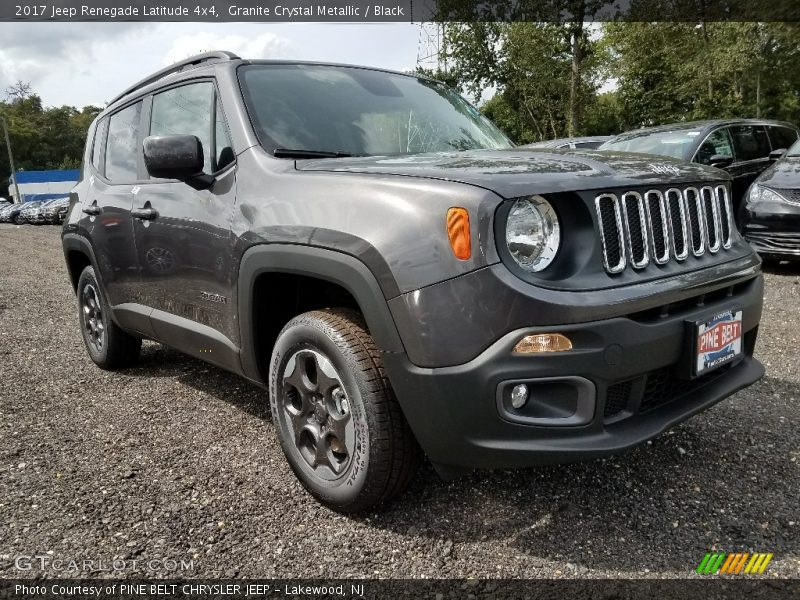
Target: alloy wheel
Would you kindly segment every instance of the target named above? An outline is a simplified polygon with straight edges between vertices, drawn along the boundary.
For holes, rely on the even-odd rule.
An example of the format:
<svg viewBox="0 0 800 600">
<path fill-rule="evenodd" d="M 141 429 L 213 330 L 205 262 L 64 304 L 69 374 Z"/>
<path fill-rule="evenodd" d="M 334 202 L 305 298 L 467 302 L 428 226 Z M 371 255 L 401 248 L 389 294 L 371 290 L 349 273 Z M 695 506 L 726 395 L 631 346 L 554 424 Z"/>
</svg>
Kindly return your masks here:
<svg viewBox="0 0 800 600">
<path fill-rule="evenodd" d="M 81 312 L 84 328 L 86 338 L 93 348 L 98 352 L 102 351 L 105 341 L 105 325 L 99 295 L 95 285 L 88 283 L 83 287 L 81 295 Z"/>
<path fill-rule="evenodd" d="M 288 359 L 283 375 L 283 392 L 280 401 L 281 416 L 290 431 L 295 449 L 317 476 L 327 480 L 337 479 L 346 472 L 356 450 L 356 438 L 349 399 L 339 375 L 329 359 L 316 350 L 304 349 L 296 352 Z"/>
</svg>

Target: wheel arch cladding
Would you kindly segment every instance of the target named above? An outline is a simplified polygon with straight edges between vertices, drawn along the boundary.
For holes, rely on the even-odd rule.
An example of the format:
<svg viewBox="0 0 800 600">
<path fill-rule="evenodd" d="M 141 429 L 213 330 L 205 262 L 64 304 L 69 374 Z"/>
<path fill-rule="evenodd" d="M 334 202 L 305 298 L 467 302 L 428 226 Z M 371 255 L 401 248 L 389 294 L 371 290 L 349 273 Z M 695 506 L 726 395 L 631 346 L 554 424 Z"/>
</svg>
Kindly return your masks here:
<svg viewBox="0 0 800 600">
<path fill-rule="evenodd" d="M 295 276 L 312 279 L 342 288 L 355 301 L 356 307 L 362 314 L 371 335 L 382 352 L 403 353 L 404 349 L 386 300 L 376 278 L 366 265 L 351 255 L 323 248 L 288 244 L 261 244 L 250 248 L 243 255 L 240 265 L 238 280 L 238 308 L 242 344 L 241 355 L 242 367 L 246 375 L 253 380 L 267 382 L 265 377 L 268 361 L 261 360 L 264 350 L 259 351 L 257 336 L 259 313 L 270 308 L 263 305 L 265 294 L 275 294 L 281 291 L 268 289 L 261 292 L 261 298 L 257 297 L 260 277 L 274 277 L 273 281 L 279 281 L 281 276 Z"/>
<path fill-rule="evenodd" d="M 81 272 L 88 266 L 92 266 L 96 268 L 96 263 L 93 251 L 88 241 L 84 238 L 76 234 L 64 234 L 62 241 L 62 246 L 71 283 L 74 291 L 76 291 Z"/>
</svg>

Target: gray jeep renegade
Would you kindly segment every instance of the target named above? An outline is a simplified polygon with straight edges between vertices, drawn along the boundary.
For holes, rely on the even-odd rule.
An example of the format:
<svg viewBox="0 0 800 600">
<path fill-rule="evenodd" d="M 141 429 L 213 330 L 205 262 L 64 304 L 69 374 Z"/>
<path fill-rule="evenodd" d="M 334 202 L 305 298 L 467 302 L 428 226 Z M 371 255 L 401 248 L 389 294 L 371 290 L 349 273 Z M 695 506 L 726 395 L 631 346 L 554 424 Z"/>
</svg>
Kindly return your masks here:
<svg viewBox="0 0 800 600">
<path fill-rule="evenodd" d="M 238 374 L 268 390 L 275 430 L 292 470 L 314 496 L 338 511 L 352 512 L 370 508 L 403 491 L 424 452 L 441 475 L 452 476 L 474 467 L 519 467 L 591 459 L 638 445 L 760 379 L 764 368 L 752 357 L 762 308 L 761 262 L 733 227 L 729 174 L 697 164 L 636 154 L 516 148 L 470 104 L 439 81 L 363 67 L 281 61 L 248 61 L 226 52 L 212 52 L 170 66 L 124 91 L 100 114 L 89 131 L 82 178 L 75 188 L 63 231 L 64 254 L 78 299 L 80 325 L 90 358 L 105 370 L 133 365 L 146 337 Z"/>
</svg>

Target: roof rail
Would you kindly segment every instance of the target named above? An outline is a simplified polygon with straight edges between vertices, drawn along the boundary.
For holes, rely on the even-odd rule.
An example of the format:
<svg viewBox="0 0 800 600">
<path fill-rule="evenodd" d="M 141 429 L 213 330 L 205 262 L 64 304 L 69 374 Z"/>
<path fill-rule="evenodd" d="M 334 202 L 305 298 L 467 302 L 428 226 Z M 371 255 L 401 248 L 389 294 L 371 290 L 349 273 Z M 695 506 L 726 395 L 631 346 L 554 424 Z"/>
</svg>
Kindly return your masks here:
<svg viewBox="0 0 800 600">
<path fill-rule="evenodd" d="M 214 62 L 221 62 L 241 59 L 236 54 L 226 51 L 212 51 L 193 56 L 162 69 L 131 86 L 115 97 L 108 104 L 109 106 L 133 92 L 157 81 L 167 76 L 187 69 L 187 67 L 193 68 L 205 63 Z"/>
</svg>

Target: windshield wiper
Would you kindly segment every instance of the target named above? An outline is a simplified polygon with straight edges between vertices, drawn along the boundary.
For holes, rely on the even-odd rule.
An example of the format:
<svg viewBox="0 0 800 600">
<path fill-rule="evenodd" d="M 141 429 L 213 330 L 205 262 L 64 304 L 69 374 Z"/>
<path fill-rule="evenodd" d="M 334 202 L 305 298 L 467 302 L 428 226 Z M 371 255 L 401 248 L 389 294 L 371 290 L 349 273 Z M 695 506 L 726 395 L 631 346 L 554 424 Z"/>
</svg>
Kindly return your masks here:
<svg viewBox="0 0 800 600">
<path fill-rule="evenodd" d="M 336 151 L 321 151 L 297 149 L 290 149 L 278 148 L 273 151 L 273 155 L 278 158 L 331 158 L 350 157 L 354 155 L 346 152 Z"/>
</svg>

